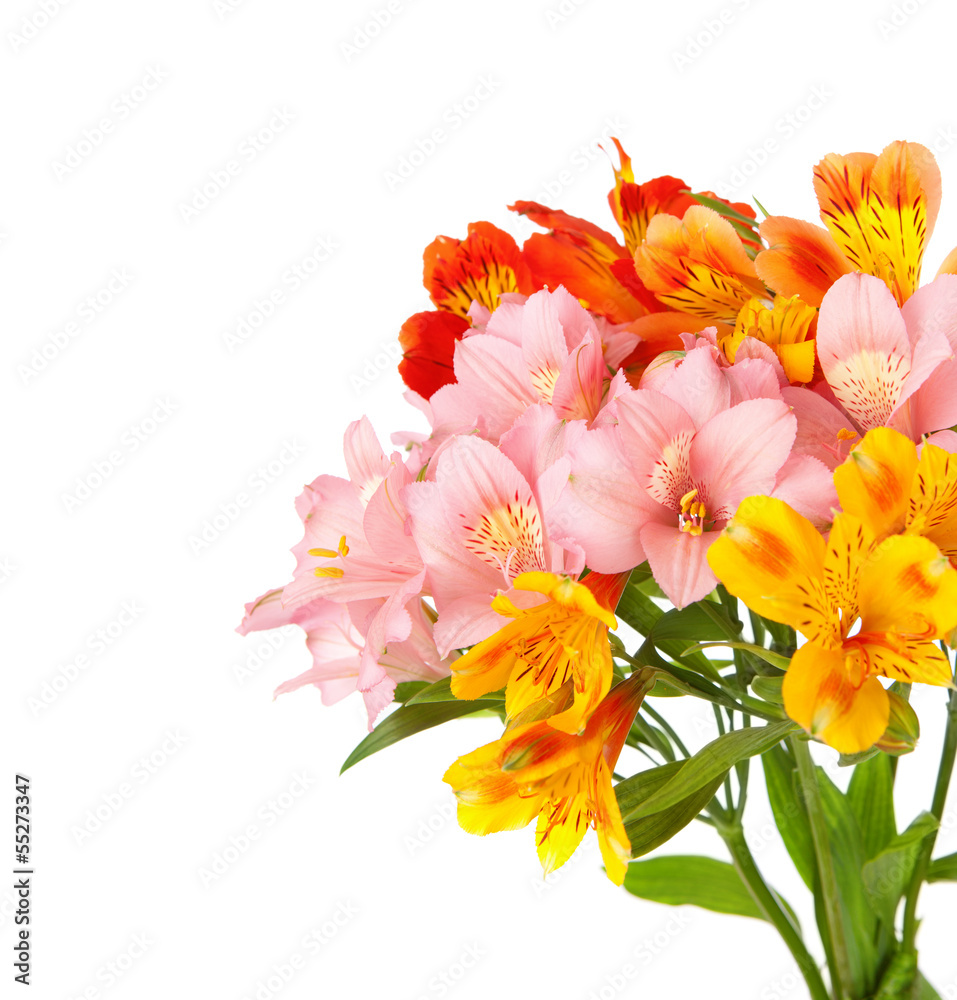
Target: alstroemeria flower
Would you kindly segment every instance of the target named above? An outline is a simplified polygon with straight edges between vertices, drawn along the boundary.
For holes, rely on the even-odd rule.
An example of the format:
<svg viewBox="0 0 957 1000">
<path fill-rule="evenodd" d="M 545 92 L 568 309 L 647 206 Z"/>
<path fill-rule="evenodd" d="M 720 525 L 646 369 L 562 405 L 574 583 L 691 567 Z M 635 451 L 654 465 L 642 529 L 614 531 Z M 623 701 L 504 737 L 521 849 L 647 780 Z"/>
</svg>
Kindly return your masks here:
<svg viewBox="0 0 957 1000">
<path fill-rule="evenodd" d="M 957 394 L 952 390 L 957 373 L 957 276 L 944 275 L 915 292 L 900 309 L 884 283 L 871 275 L 849 274 L 836 281 L 824 298 L 820 310 L 816 338 L 818 358 L 827 384 L 811 390 L 798 388 L 786 389 L 783 396 L 794 408 L 799 425 L 810 422 L 807 434 L 799 431 L 799 440 L 814 440 L 816 449 L 830 452 L 832 468 L 845 458 L 847 449 L 840 445 L 877 426 L 892 426 L 913 439 L 957 424 Z M 829 404 L 828 397 L 841 409 Z"/>
<path fill-rule="evenodd" d="M 785 710 L 804 728 L 844 754 L 867 750 L 885 731 L 889 715 L 888 695 L 877 677 L 942 686 L 952 683 L 948 659 L 933 643 L 957 626 L 957 573 L 929 538 L 895 535 L 879 543 L 861 519 L 846 513 L 838 514 L 826 543 L 814 526 L 781 500 L 757 495 L 743 501 L 723 535 L 710 548 L 708 556 L 712 569 L 728 590 L 761 616 L 792 626 L 808 640 L 793 656 L 783 684 Z"/>
<path fill-rule="evenodd" d="M 293 580 L 283 589 L 283 605 L 293 610 L 321 598 L 344 604 L 372 600 L 370 618 L 362 627 L 365 643 L 358 687 L 365 692 L 387 677 L 378 661 L 390 643 L 407 640 L 413 623 L 404 606 L 423 591 L 425 569 L 414 542 L 406 530 L 407 514 L 399 498 L 403 488 L 412 481 L 412 472 L 404 465 L 398 452 L 386 458 L 366 417 L 349 425 L 343 446 L 350 479 L 322 475 L 304 489 L 295 504 L 304 527 L 304 539 L 292 550 L 298 561 Z"/>
<path fill-rule="evenodd" d="M 613 612 L 627 581 L 628 573 L 608 577 L 592 573 L 580 581 L 550 573 L 527 572 L 513 580 L 514 589 L 544 595 L 545 601 L 532 607 L 518 608 L 503 594 L 492 599 L 491 610 L 513 621 L 474 647 L 456 661 L 451 684 L 454 696 L 470 700 L 506 687 L 506 712 L 512 720 L 536 701 L 549 697 L 570 681 L 574 698 L 571 707 L 550 717 L 549 724 L 571 735 L 580 732 L 589 716 L 609 691 L 613 668 L 607 630 L 618 627 Z"/>
<path fill-rule="evenodd" d="M 312 666 L 296 677 L 282 683 L 275 689 L 274 697 L 308 685 L 319 688 L 323 705 L 331 705 L 359 689 L 362 657 L 366 642 L 354 619 L 354 614 L 366 620 L 369 610 L 364 601 L 357 605 L 338 604 L 321 598 L 298 608 L 282 607 L 280 588 L 268 592 L 246 606 L 246 614 L 237 631 L 241 634 L 295 624 L 305 632 L 307 646 L 313 658 Z M 449 668 L 455 654 L 445 659 L 439 655 L 432 637 L 432 623 L 420 601 L 406 605 L 413 624 L 407 640 L 391 644 L 377 660 L 385 675 L 361 693 L 367 710 L 369 731 L 382 710 L 392 701 L 396 682 L 418 680 L 434 681 L 449 675 Z"/>
<path fill-rule="evenodd" d="M 661 303 L 682 313 L 713 323 L 734 324 L 739 311 L 752 297 L 766 294 L 744 245 L 731 223 L 710 208 L 695 204 L 685 211 L 683 218 L 662 214 L 654 216 L 648 226 L 645 240 L 635 253 L 635 268 L 643 284 L 653 292 Z"/>
<path fill-rule="evenodd" d="M 546 875 L 566 862 L 578 846 L 589 826 L 595 827 L 608 878 L 617 885 L 622 884 L 631 850 L 612 785 L 613 770 L 641 701 L 654 682 L 654 673 L 641 669 L 610 692 L 594 712 L 579 737 L 560 732 L 545 720 L 516 726 L 500 739 L 459 758 L 447 771 L 443 779 L 453 788 L 458 802 L 458 821 L 465 831 L 481 835 L 522 828 L 538 817 L 535 843 Z"/>
<path fill-rule="evenodd" d="M 758 275 L 777 293 L 788 296 L 799 294 L 810 306 L 819 306 L 827 290 L 843 275 L 856 271 L 877 277 L 884 282 L 901 306 L 918 287 L 924 251 L 933 231 L 941 200 L 941 175 L 931 151 L 917 143 L 897 141 L 886 146 L 879 157 L 869 153 L 829 154 L 814 168 L 814 187 L 826 229 L 788 217 L 770 216 L 760 226 L 760 234 L 770 245 L 754 260 Z"/>
<path fill-rule="evenodd" d="M 495 442 L 513 426 L 529 406 L 542 403 L 550 405 L 561 419 L 595 421 L 602 407 L 624 383 L 624 376 L 610 377 L 601 337 L 594 318 L 561 286 L 555 292 L 539 291 L 523 302 L 507 302 L 492 314 L 484 332 L 474 332 L 455 345 L 454 364 L 456 383 L 442 387 L 430 400 L 434 432 L 439 436 L 478 430 L 485 439 Z"/>
<path fill-rule="evenodd" d="M 767 363 L 753 359 L 748 366 L 720 367 L 709 344 L 703 343 L 657 384 L 662 391 L 642 388 L 620 396 L 616 403 L 619 425 L 591 430 L 570 447 L 571 478 L 555 513 L 585 550 L 587 564 L 596 571 L 611 574 L 630 569 L 648 559 L 655 579 L 677 608 L 703 598 L 717 584 L 705 557 L 708 548 L 744 496 L 773 491 L 791 450 L 797 423 L 780 397 L 777 379 Z"/>
<path fill-rule="evenodd" d="M 429 311 L 415 314 L 401 326 L 400 341 L 404 354 L 398 371 L 408 387 L 427 400 L 441 386 L 453 381 L 452 361 L 455 344 L 469 328 L 469 314 L 474 302 L 492 312 L 497 308 L 503 295 L 510 293 L 531 294 L 536 288 L 521 252 L 511 235 L 487 222 L 475 222 L 468 225 L 468 234 L 464 240 L 439 236 L 425 249 L 423 283 L 438 311 Z"/>
<path fill-rule="evenodd" d="M 756 297 L 749 300 L 738 313 L 733 334 L 722 339 L 720 345 L 723 353 L 733 364 L 745 338 L 752 338 L 770 347 L 781 363 L 788 382 L 808 383 L 813 380 L 815 364 L 815 346 L 813 334 L 818 312 L 797 297 L 776 296 L 769 309 L 765 299 Z"/>
<path fill-rule="evenodd" d="M 878 541 L 892 534 L 921 535 L 928 538 L 957 566 L 957 456 L 929 442 L 923 444 L 918 459 L 918 447 L 909 438 L 889 428 L 877 428 L 868 432 L 833 475 L 842 509 L 858 517 Z"/>
<path fill-rule="evenodd" d="M 402 493 L 402 502 L 410 512 L 411 537 L 426 567 L 429 589 L 439 615 L 435 632 L 440 652 L 481 642 L 507 622 L 491 608 L 492 599 L 501 592 L 520 604 L 538 603 L 528 594 L 514 591 L 514 581 L 525 572 L 562 573 L 576 578 L 584 566 L 580 548 L 566 538 L 554 538 L 547 525 L 547 512 L 567 479 L 568 459 L 560 458 L 539 473 L 535 466 L 529 439 L 522 433 L 516 443 L 516 457 L 530 477 L 525 476 L 503 450 L 476 436 L 456 436 L 437 452 L 429 466 L 426 481 L 413 483 Z M 547 425 L 537 428 L 545 442 Z M 555 456 L 564 450 L 553 444 Z"/>
</svg>

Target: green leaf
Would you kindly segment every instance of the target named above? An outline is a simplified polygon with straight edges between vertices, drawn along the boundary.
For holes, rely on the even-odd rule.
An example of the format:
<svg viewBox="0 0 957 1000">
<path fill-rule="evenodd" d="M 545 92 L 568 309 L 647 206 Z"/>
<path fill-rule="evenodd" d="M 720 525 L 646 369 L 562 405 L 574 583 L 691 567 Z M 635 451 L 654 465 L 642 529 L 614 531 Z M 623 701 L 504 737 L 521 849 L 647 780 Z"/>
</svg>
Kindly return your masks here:
<svg viewBox="0 0 957 1000">
<path fill-rule="evenodd" d="M 636 586 L 628 584 L 615 611 L 616 616 L 645 637 L 649 636 L 656 624 L 667 615 L 646 595 Z M 661 651 L 687 668 L 718 681 L 720 677 L 717 670 L 708 658 L 700 653 L 685 656 L 684 651 L 688 644 L 687 640 L 669 638 L 665 635 L 650 641 Z M 670 626 L 663 626 L 666 633 Z"/>
<path fill-rule="evenodd" d="M 889 759 L 885 754 L 879 754 L 855 766 L 846 794 L 848 801 L 857 821 L 862 837 L 864 857 L 874 858 L 897 834 L 893 795 L 893 778 Z"/>
<path fill-rule="evenodd" d="M 500 707 L 500 702 L 481 699 L 473 701 L 453 700 L 422 704 L 410 703 L 400 707 L 378 724 L 373 731 L 366 736 L 351 753 L 342 766 L 340 773 L 344 772 L 361 760 L 384 748 L 419 732 L 436 726 L 451 720 L 488 709 Z"/>
<path fill-rule="evenodd" d="M 799 786 L 796 765 L 790 751 L 782 746 L 776 746 L 762 756 L 766 787 L 776 825 L 795 868 L 809 889 L 814 890 L 816 867 L 813 840 L 806 808 L 797 790 Z"/>
<path fill-rule="evenodd" d="M 957 854 L 951 854 L 931 861 L 928 869 L 927 878 L 927 882 L 948 881 L 957 881 Z"/>
<path fill-rule="evenodd" d="M 821 798 L 822 808 L 834 865 L 840 888 L 839 902 L 850 967 L 856 997 L 869 995 L 876 985 L 874 978 L 882 957 L 877 948 L 877 916 L 864 885 L 861 872 L 864 861 L 863 837 L 847 797 L 836 787 L 822 768 L 817 766 L 816 772 Z"/>
<path fill-rule="evenodd" d="M 939 824 L 936 818 L 929 813 L 925 812 L 918 815 L 905 831 L 891 839 L 882 850 L 862 866 L 862 877 L 870 903 L 888 927 L 893 927 L 897 907 L 912 875 L 923 840 L 937 829 Z"/>
<path fill-rule="evenodd" d="M 451 677 L 445 677 L 431 684 L 427 684 L 424 688 L 413 695 L 408 701 L 408 705 L 419 705 L 440 702 L 459 702 L 463 699 L 458 699 L 451 691 Z M 504 692 L 493 692 L 481 696 L 481 700 L 487 702 L 500 702 L 504 700 Z"/>
<path fill-rule="evenodd" d="M 702 856 L 667 856 L 632 862 L 628 867 L 623 887 L 636 896 L 656 902 L 672 905 L 692 904 L 716 912 L 765 919 L 737 871 L 730 863 Z"/>
<path fill-rule="evenodd" d="M 918 969 L 917 980 L 917 989 L 916 1000 L 942 1000 L 940 995 Z"/>
<path fill-rule="evenodd" d="M 681 770 L 665 785 L 643 802 L 632 812 L 632 818 L 637 819 L 669 808 L 718 778 L 722 778 L 738 761 L 763 753 L 797 730 L 797 725 L 789 720 L 760 727 L 751 727 L 730 732 L 718 737 L 685 762 Z"/>
<path fill-rule="evenodd" d="M 409 681 L 397 683 L 394 695 L 394 701 L 402 703 L 406 703 L 416 694 L 430 686 L 429 681 Z"/>
<path fill-rule="evenodd" d="M 717 642 L 702 642 L 690 647 L 686 650 L 686 654 L 714 647 L 727 647 L 744 650 L 781 670 L 786 670 L 790 664 L 790 658 L 760 646 L 742 641 L 721 641 Z"/>
<path fill-rule="evenodd" d="M 672 838 L 678 832 L 690 823 L 708 804 L 721 784 L 724 774 L 720 775 L 670 808 L 638 819 L 632 815 L 643 802 L 653 795 L 680 773 L 686 762 L 678 761 L 643 771 L 617 784 L 615 790 L 630 845 L 632 858 L 641 857 Z"/>
<path fill-rule="evenodd" d="M 733 627 L 722 606 L 706 601 L 700 601 L 680 609 L 673 609 L 665 613 L 653 626 L 647 636 L 658 645 L 669 639 L 696 640 L 714 640 L 737 637 L 740 631 Z"/>
</svg>

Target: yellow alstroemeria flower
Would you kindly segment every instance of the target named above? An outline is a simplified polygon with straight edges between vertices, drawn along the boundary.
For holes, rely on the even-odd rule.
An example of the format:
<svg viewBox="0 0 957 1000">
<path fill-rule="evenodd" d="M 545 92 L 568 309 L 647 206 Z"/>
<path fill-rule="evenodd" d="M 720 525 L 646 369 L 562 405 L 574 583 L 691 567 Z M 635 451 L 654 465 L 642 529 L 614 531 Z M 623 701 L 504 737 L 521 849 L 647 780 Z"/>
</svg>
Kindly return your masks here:
<svg viewBox="0 0 957 1000">
<path fill-rule="evenodd" d="M 612 610 L 620 597 L 628 574 L 608 576 L 592 573 L 580 582 L 564 576 L 542 572 L 524 572 L 512 582 L 516 590 L 538 592 L 548 600 L 530 608 L 519 608 L 503 594 L 494 598 L 491 606 L 498 614 L 515 619 L 454 662 L 450 690 L 458 698 L 469 700 L 506 687 L 506 712 L 511 720 L 532 704 L 554 693 L 570 680 L 574 682 L 572 706 L 549 719 L 549 725 L 571 735 L 580 732 L 587 719 L 608 692 L 614 674 L 607 630 L 618 627 Z"/>
<path fill-rule="evenodd" d="M 948 634 L 957 623 L 957 573 L 929 538 L 895 535 L 876 543 L 874 534 L 859 517 L 846 513 L 837 515 L 826 543 L 812 524 L 779 499 L 753 496 L 744 500 L 723 534 L 707 553 L 712 570 L 725 586 L 758 614 L 793 627 L 808 640 L 793 656 L 782 687 L 788 716 L 843 754 L 859 752 L 871 747 L 885 732 L 889 716 L 888 695 L 877 676 L 944 686 L 952 684 L 948 660 L 932 642 Z"/>
<path fill-rule="evenodd" d="M 612 773 L 640 703 L 654 683 L 654 671 L 642 668 L 612 690 L 591 716 L 582 734 L 575 736 L 558 731 L 545 720 L 514 726 L 500 739 L 459 758 L 443 775 L 458 799 L 458 821 L 465 831 L 480 835 L 525 827 L 537 816 L 536 845 L 546 875 L 564 864 L 577 848 L 589 826 L 595 827 L 608 878 L 619 886 L 623 881 L 631 850 L 612 785 Z"/>
<path fill-rule="evenodd" d="M 770 307 L 766 304 L 766 300 L 758 297 L 751 298 L 738 313 L 733 334 L 720 339 L 720 348 L 733 365 L 738 349 L 746 337 L 754 338 L 771 348 L 780 360 L 786 377 L 790 383 L 808 383 L 813 379 L 815 364 L 815 343 L 813 337 L 813 328 L 816 324 L 817 310 L 808 305 L 796 295 L 791 297 L 775 296 Z"/>
<path fill-rule="evenodd" d="M 957 567 L 957 456 L 930 443 L 924 443 L 919 460 L 915 443 L 901 433 L 887 427 L 878 427 L 868 432 L 833 475 L 842 510 L 858 516 L 878 541 L 894 533 L 927 536 Z"/>
</svg>

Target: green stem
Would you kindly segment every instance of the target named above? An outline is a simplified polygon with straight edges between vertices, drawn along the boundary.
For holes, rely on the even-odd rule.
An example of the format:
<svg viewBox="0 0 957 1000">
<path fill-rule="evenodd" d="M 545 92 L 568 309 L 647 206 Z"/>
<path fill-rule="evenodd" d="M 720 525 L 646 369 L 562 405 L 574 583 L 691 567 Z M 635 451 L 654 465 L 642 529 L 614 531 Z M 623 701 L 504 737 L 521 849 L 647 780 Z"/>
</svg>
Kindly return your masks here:
<svg viewBox="0 0 957 1000">
<path fill-rule="evenodd" d="M 788 741 L 796 760 L 798 776 L 811 830 L 819 878 L 819 884 L 834 963 L 836 981 L 833 985 L 836 1000 L 853 995 L 852 977 L 844 925 L 840 905 L 840 897 L 816 772 L 806 740 L 793 736 Z"/>
<path fill-rule="evenodd" d="M 922 885 L 926 877 L 937 835 L 936 830 L 925 838 L 907 891 L 904 914 L 901 951 L 916 954 L 916 936 L 919 922 L 916 916 L 917 902 Z M 957 693 L 953 689 L 949 692 L 948 707 L 948 717 L 941 757 L 931 808 L 932 814 L 941 821 L 957 752 Z"/>
<path fill-rule="evenodd" d="M 748 847 L 740 823 L 717 826 L 729 850 L 735 866 L 756 904 L 768 920 L 775 926 L 791 953 L 806 980 L 812 1000 L 831 1000 L 817 964 L 808 951 L 799 932 L 773 892 L 764 880 Z"/>
</svg>

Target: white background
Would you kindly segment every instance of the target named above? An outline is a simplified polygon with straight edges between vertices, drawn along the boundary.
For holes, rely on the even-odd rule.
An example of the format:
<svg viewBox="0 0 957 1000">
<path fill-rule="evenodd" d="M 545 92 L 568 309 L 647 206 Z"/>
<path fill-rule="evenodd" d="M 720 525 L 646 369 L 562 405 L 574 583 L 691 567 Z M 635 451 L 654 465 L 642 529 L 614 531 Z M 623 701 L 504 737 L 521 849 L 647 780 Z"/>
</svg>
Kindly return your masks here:
<svg viewBox="0 0 957 1000">
<path fill-rule="evenodd" d="M 771 211 L 815 219 L 811 166 L 827 152 L 876 151 L 897 137 L 935 144 L 944 179 L 944 205 L 924 273 L 929 278 L 957 238 L 957 113 L 953 101 L 953 12 L 940 0 L 893 11 L 892 3 L 662 3 L 393 0 L 391 22 L 351 55 L 343 49 L 386 2 L 71 0 L 5 1 L 0 12 L 0 234 L 4 472 L 0 542 L 4 635 L 3 772 L 8 806 L 1 865 L 12 867 L 13 773 L 31 775 L 35 807 L 34 994 L 43 998 L 275 997 L 289 998 L 601 996 L 801 998 L 790 957 L 768 924 L 639 902 L 604 880 L 593 841 L 550 883 L 542 883 L 530 831 L 475 839 L 456 829 L 441 774 L 452 759 L 499 734 L 493 720 L 465 720 L 417 737 L 338 776 L 339 765 L 366 730 L 358 696 L 327 710 L 312 688 L 272 702 L 271 690 L 310 662 L 298 634 L 272 649 L 234 634 L 245 601 L 288 580 L 300 530 L 292 499 L 319 472 L 342 473 L 341 434 L 348 422 L 368 412 L 381 436 L 422 424 L 401 399 L 392 346 L 402 320 L 429 305 L 421 284 L 421 250 L 437 233 L 463 237 L 469 220 L 487 219 L 523 238 L 533 229 L 505 210 L 515 198 L 537 199 L 614 227 L 604 199 L 613 175 L 595 140 L 617 133 L 644 180 L 666 172 L 744 200 L 753 192 Z M 923 896 L 922 966 L 946 997 L 957 988 L 949 890 L 933 885 Z M 928 801 L 939 743 L 940 694 L 923 693 L 924 746 L 901 765 L 902 825 Z M 757 787 L 749 835 L 761 865 L 813 928 L 801 887 L 768 823 Z M 245 342 L 230 349 L 225 336 L 277 287 L 285 301 Z M 189 540 L 242 492 L 252 501 L 200 552 Z M 323 238 L 336 249 L 296 291 L 282 277 Z M 401 184 L 386 178 L 437 127 L 447 139 Z M 232 159 L 242 168 L 189 220 L 183 206 Z M 667 848 L 725 855 L 712 832 L 696 824 Z M 11 891 L 0 887 L 2 978 L 11 981 Z M 713 735 L 705 705 L 684 705 L 685 732 L 697 747 Z M 249 848 L 209 885 L 200 874 L 253 826 Z M 299 775 L 308 786 L 279 817 L 274 807 Z M 271 141 L 251 160 L 246 137 L 272 127 Z M 454 108 L 485 82 L 482 99 L 466 119 Z M 113 471 L 78 504 L 77 479 L 95 485 L 98 466 Z M 81 140 L 106 117 L 110 129 L 95 148 Z M 828 99 L 813 113 L 804 107 L 815 88 Z M 956 847 L 950 814 L 940 850 Z M 97 810 L 106 818 L 91 835 L 83 830 Z M 24 373 L 46 345 L 47 366 Z M 304 940 L 327 924 L 321 949 Z"/>
</svg>

